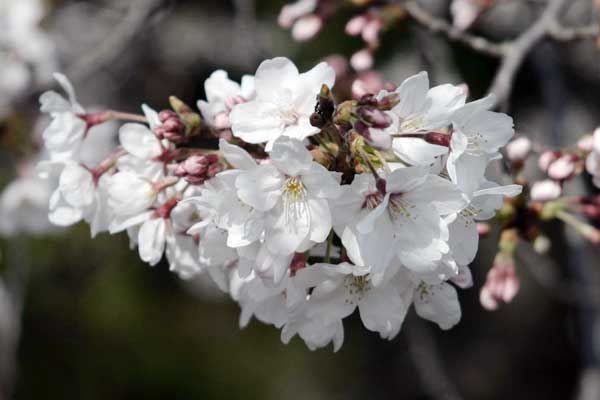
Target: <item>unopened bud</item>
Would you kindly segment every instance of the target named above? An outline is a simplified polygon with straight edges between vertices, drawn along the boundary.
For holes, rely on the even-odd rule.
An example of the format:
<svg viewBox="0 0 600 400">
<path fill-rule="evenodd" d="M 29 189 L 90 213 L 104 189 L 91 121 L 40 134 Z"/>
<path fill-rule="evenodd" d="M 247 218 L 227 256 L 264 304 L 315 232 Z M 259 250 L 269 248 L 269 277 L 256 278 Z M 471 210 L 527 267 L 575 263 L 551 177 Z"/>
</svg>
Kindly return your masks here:
<svg viewBox="0 0 600 400">
<path fill-rule="evenodd" d="M 377 43 L 380 31 L 383 26 L 383 21 L 379 18 L 374 18 L 366 24 L 362 30 L 362 38 L 366 43 L 373 44 Z"/>
<path fill-rule="evenodd" d="M 513 259 L 502 254 L 498 254 L 495 259 L 493 266 L 487 274 L 486 281 L 480 292 L 480 301 L 483 307 L 489 310 L 494 310 L 498 308 L 499 302 L 510 303 L 518 292 L 520 287 L 520 281 L 515 271 L 515 267 Z"/>
<path fill-rule="evenodd" d="M 353 54 L 350 60 L 351 66 L 357 71 L 364 71 L 370 69 L 373 65 L 374 60 L 370 50 L 368 49 L 363 49 Z"/>
<path fill-rule="evenodd" d="M 160 139 L 164 138 L 172 142 L 177 144 L 181 143 L 185 141 L 185 125 L 177 113 L 169 110 L 163 110 L 158 114 L 159 120 L 163 123 L 155 129 L 155 132 Z"/>
<path fill-rule="evenodd" d="M 341 126 L 346 127 L 351 126 L 351 121 L 353 112 L 356 102 L 352 101 L 345 101 L 338 106 L 336 111 L 334 115 L 334 123 Z"/>
<path fill-rule="evenodd" d="M 210 178 L 218 173 L 210 169 L 215 165 L 219 165 L 218 163 L 219 159 L 217 155 L 213 154 L 206 155 L 193 155 L 189 157 L 184 161 L 178 165 L 174 172 L 175 175 L 183 178 L 190 183 L 195 184 L 199 184 Z"/>
<path fill-rule="evenodd" d="M 305 16 L 297 20 L 294 24 L 292 30 L 292 35 L 293 39 L 299 42 L 310 40 L 318 34 L 322 27 L 323 23 L 322 19 L 318 16 L 313 14 Z"/>
<path fill-rule="evenodd" d="M 173 109 L 179 116 L 181 120 L 185 125 L 185 133 L 186 137 L 193 136 L 199 132 L 202 125 L 202 120 L 199 114 L 195 112 L 186 104 L 175 96 L 170 96 L 169 101 Z"/>
<path fill-rule="evenodd" d="M 358 108 L 357 112 L 361 119 L 376 128 L 384 129 L 390 126 L 393 122 L 392 118 L 384 112 L 372 106 L 363 106 Z"/>
<path fill-rule="evenodd" d="M 540 156 L 538 160 L 538 166 L 542 171 L 546 172 L 549 168 L 550 164 L 558 158 L 558 154 L 556 152 L 552 151 L 544 151 Z"/>
<path fill-rule="evenodd" d="M 569 179 L 573 174 L 575 170 L 575 165 L 570 155 L 564 155 L 550 164 L 547 172 L 550 178 L 554 179 L 559 181 Z"/>
<path fill-rule="evenodd" d="M 530 191 L 531 199 L 535 201 L 545 202 L 549 201 L 554 200 L 560 197 L 562 193 L 562 189 L 560 185 L 556 182 L 551 180 L 542 180 L 534 183 Z"/>
<path fill-rule="evenodd" d="M 352 18 L 346 23 L 345 30 L 346 35 L 355 36 L 359 35 L 367 24 L 369 20 L 363 15 L 359 15 Z"/>
<path fill-rule="evenodd" d="M 388 111 L 395 107 L 399 102 L 400 101 L 399 94 L 395 92 L 392 92 L 385 96 L 380 100 L 379 101 L 377 107 L 378 109 L 384 111 Z"/>
<path fill-rule="evenodd" d="M 344 76 L 348 73 L 348 62 L 346 58 L 341 55 L 335 54 L 327 57 L 324 60 L 330 67 L 334 69 L 336 78 L 337 79 Z"/>
<path fill-rule="evenodd" d="M 358 99 L 367 94 L 377 94 L 383 89 L 384 83 L 382 75 L 380 73 L 373 71 L 367 71 L 360 74 L 357 79 L 353 81 L 351 89 L 353 98 Z"/>
<path fill-rule="evenodd" d="M 514 161 L 524 161 L 529 155 L 531 151 L 532 147 L 532 143 L 528 138 L 524 137 L 519 137 L 506 145 L 506 153 L 509 160 Z"/>
</svg>

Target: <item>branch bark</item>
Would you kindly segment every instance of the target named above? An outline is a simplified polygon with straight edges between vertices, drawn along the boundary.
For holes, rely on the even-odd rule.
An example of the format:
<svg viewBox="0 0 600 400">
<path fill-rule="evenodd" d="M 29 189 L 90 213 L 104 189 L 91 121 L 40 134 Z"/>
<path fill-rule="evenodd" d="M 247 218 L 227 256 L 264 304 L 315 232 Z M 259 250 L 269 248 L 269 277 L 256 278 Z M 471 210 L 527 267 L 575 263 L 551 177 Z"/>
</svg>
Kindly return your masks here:
<svg viewBox="0 0 600 400">
<path fill-rule="evenodd" d="M 488 92 L 496 94 L 497 104 L 505 106 L 512 90 L 516 73 L 519 69 L 530 50 L 547 35 L 552 27 L 557 25 L 557 19 L 560 12 L 566 4 L 566 0 L 550 0 L 548 4 L 540 17 L 531 27 L 522 33 L 519 37 L 504 48 L 504 53 L 501 63 L 490 88 Z"/>
</svg>

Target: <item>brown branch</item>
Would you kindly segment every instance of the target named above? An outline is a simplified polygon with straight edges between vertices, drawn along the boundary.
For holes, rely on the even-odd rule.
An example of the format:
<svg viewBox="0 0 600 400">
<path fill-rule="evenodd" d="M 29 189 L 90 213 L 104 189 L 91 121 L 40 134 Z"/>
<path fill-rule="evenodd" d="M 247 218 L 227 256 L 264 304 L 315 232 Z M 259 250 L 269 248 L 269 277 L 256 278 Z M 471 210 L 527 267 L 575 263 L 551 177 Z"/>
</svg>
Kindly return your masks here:
<svg viewBox="0 0 600 400">
<path fill-rule="evenodd" d="M 549 27 L 548 34 L 552 38 L 557 41 L 568 41 L 588 39 L 596 38 L 600 35 L 600 31 L 599 27 L 597 23 L 593 23 L 589 25 L 581 27 L 570 27 L 562 26 L 558 22 Z"/>
<path fill-rule="evenodd" d="M 157 9 L 164 0 L 132 0 L 129 4 L 121 21 L 115 26 L 110 31 L 101 43 L 96 46 L 88 53 L 79 59 L 79 61 L 68 69 L 67 74 L 72 80 L 76 81 L 85 79 L 112 62 L 129 47 L 132 41 L 141 31 L 147 27 L 149 18 Z"/>
<path fill-rule="evenodd" d="M 526 56 L 534 46 L 544 38 L 549 35 L 550 28 L 557 25 L 557 19 L 559 14 L 567 0 L 550 0 L 538 20 L 536 21 L 513 41 L 505 47 L 501 63 L 490 88 L 489 92 L 495 94 L 497 99 L 497 104 L 502 105 L 504 109 L 511 93 L 516 73 L 522 64 Z"/>
<path fill-rule="evenodd" d="M 455 27 L 445 20 L 434 16 L 429 13 L 415 1 L 409 1 L 403 4 L 403 7 L 412 19 L 434 33 L 445 35 L 449 40 L 461 43 L 471 48 L 476 51 L 492 56 L 499 57 L 504 54 L 503 44 L 496 43 L 479 36 L 473 35 Z"/>
</svg>

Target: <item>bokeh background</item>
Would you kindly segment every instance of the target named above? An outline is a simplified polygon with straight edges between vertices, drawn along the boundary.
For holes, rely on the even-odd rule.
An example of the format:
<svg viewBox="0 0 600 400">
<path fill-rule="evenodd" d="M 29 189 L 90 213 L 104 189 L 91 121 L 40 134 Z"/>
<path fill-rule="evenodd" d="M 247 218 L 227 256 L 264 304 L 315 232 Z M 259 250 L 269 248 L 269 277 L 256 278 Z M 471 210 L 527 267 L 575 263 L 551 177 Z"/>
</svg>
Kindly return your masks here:
<svg viewBox="0 0 600 400">
<path fill-rule="evenodd" d="M 243 331 L 238 326 L 239 308 L 203 277 L 185 283 L 169 271 L 165 262 L 148 268 L 130 248 L 126 235 L 110 236 L 103 234 L 92 240 L 87 226 L 50 230 L 42 226 L 43 213 L 11 208 L 1 213 L 0 370 L 0 399 L 313 399 L 600 399 L 600 258 L 597 251 L 560 226 L 550 227 L 554 244 L 549 255 L 541 256 L 525 245 L 516 252 L 521 289 L 514 301 L 492 313 L 482 309 L 478 294 L 497 249 L 497 233 L 493 231 L 483 242 L 473 269 L 475 286 L 461 293 L 463 321 L 450 331 L 441 331 L 410 313 L 399 336 L 389 343 L 362 328 L 354 316 L 346 322 L 346 342 L 338 354 L 327 348 L 311 353 L 297 337 L 287 346 L 280 342 L 278 330 L 254 321 Z M 224 68 L 234 80 L 254 71 L 261 60 L 278 55 L 290 57 L 303 71 L 332 53 L 349 56 L 362 46 L 361 40 L 344 35 L 344 24 L 357 10 L 345 7 L 328 22 L 315 40 L 298 44 L 276 23 L 282 0 L 97 0 L 93 1 L 43 0 L 43 13 L 35 22 L 46 38 L 50 61 L 29 60 L 26 88 L 6 101 L 0 119 L 0 159 L 2 187 L 20 174 L 39 149 L 39 132 L 44 126 L 36 107 L 39 93 L 53 87 L 50 72 L 62 71 L 74 82 L 80 102 L 89 108 L 110 108 L 136 112 L 144 102 L 156 109 L 168 108 L 168 95 L 175 95 L 192 105 L 204 96 L 203 82 L 214 69 Z M 599 55 L 594 39 L 566 43 L 542 42 L 531 51 L 517 77 L 507 109 L 515 117 L 517 132 L 547 146 L 562 146 L 600 125 Z M 374 68 L 395 84 L 420 70 L 428 70 L 433 83 L 467 83 L 474 98 L 486 93 L 497 67 L 497 61 L 433 34 L 406 19 L 384 33 Z M 514 38 L 536 18 L 545 0 L 506 0 L 482 16 L 473 30 L 494 40 Z M 584 24 L 594 17 L 592 0 L 574 0 L 563 16 L 569 23 Z M 448 1 L 432 0 L 421 2 L 433 14 L 448 18 Z M 5 11 L 20 0 L 0 0 L 0 36 Z M 571 182 L 569 190 L 592 192 L 588 181 Z M 18 229 L 16 217 L 33 219 L 33 229 Z M 0 76 L 8 70 L 7 57 L 0 59 Z M 15 82 L 14 74 L 0 82 Z M 116 128 L 105 133 L 116 135 Z"/>
</svg>

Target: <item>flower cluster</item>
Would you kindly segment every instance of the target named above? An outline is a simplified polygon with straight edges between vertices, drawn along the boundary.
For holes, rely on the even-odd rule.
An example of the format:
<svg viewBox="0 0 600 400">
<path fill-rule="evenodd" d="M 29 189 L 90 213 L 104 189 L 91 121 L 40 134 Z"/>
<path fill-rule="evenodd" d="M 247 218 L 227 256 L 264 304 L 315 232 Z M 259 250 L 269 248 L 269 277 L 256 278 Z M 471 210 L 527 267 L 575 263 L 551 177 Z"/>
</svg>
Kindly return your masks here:
<svg viewBox="0 0 600 400">
<path fill-rule="evenodd" d="M 491 219 L 506 199 L 520 194 L 521 185 L 501 185 L 485 178 L 486 166 L 502 157 L 499 151 L 513 136 L 512 118 L 492 111 L 493 96 L 467 103 L 464 88 L 447 84 L 430 88 L 426 72 L 407 78 L 396 90 L 363 95 L 360 99 L 336 102 L 331 91 L 335 82 L 335 71 L 324 62 L 301 74 L 289 59 L 276 58 L 262 62 L 254 76 L 244 76 L 240 85 L 230 79 L 225 71 L 216 71 L 205 81 L 206 99 L 198 102 L 199 114 L 176 98 L 171 98 L 172 109 L 157 112 L 143 105 L 143 116 L 112 111 L 89 114 L 77 101 L 71 86 L 63 75 L 56 75 L 68 98 L 51 91 L 41 96 L 42 110 L 53 118 L 43 137 L 50 160 L 38 164 L 40 174 L 54 178 L 57 185 L 50 199 L 50 221 L 66 226 L 84 220 L 90 223 L 92 234 L 126 232 L 142 260 L 155 266 L 165 255 L 171 269 L 185 279 L 206 273 L 241 306 L 240 325 L 245 326 L 252 317 L 278 328 L 285 343 L 298 334 L 312 350 L 332 342 L 337 351 L 344 339 L 343 320 L 358 308 L 364 327 L 389 340 L 397 335 L 411 304 L 419 315 L 448 330 L 460 320 L 461 312 L 456 289 L 472 285 L 469 266 L 478 251 L 478 221 Z M 119 145 L 94 165 L 84 163 L 80 153 L 84 139 L 100 133 L 95 127 L 113 119 L 129 120 L 118 129 Z"/>
</svg>

